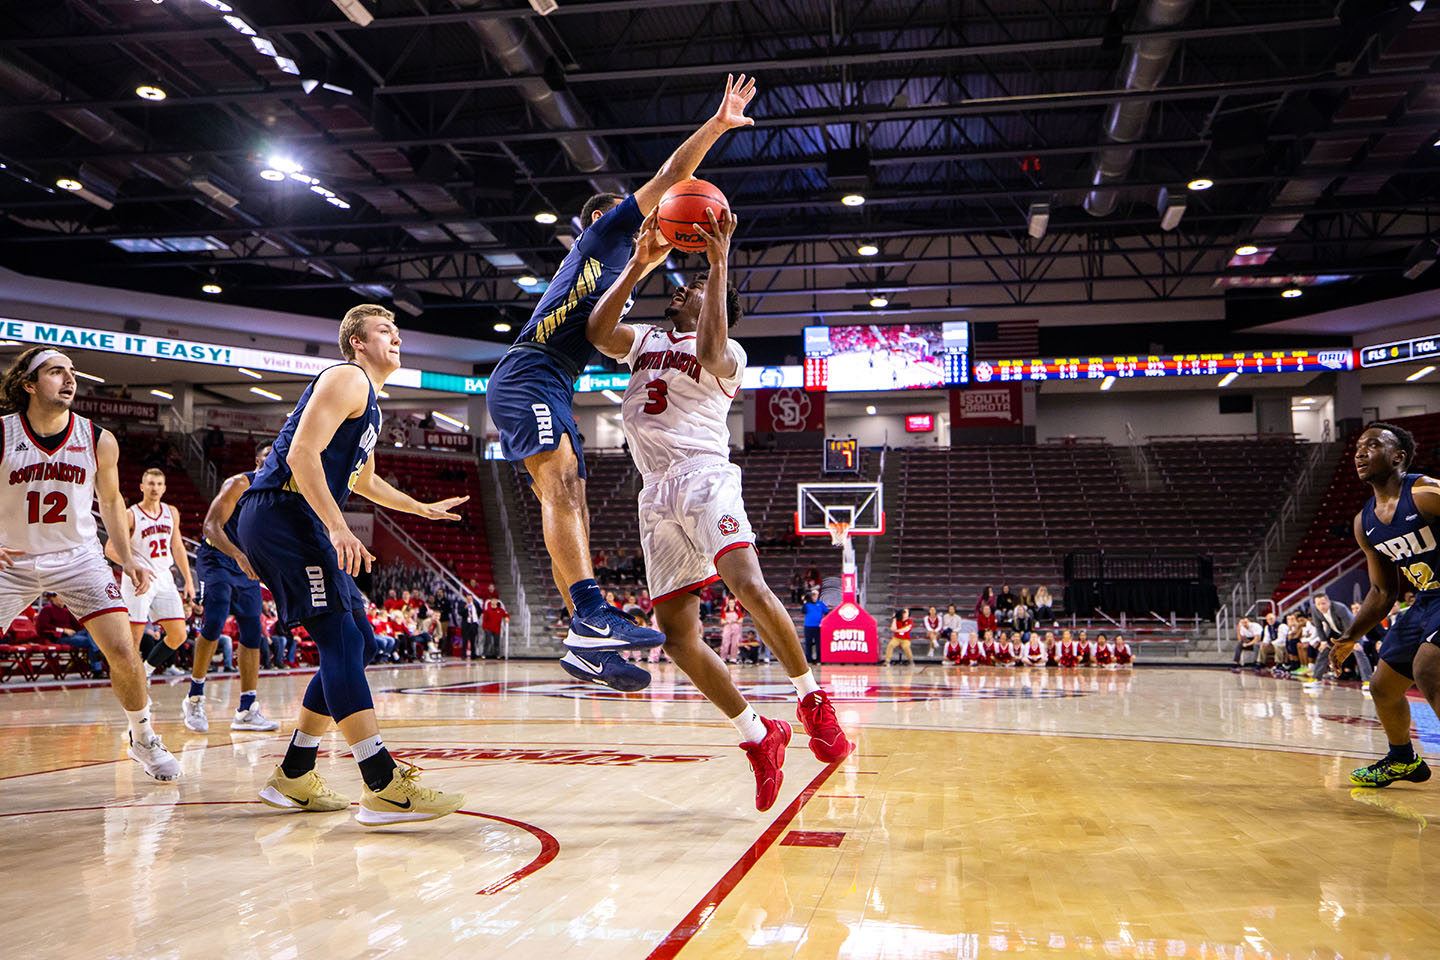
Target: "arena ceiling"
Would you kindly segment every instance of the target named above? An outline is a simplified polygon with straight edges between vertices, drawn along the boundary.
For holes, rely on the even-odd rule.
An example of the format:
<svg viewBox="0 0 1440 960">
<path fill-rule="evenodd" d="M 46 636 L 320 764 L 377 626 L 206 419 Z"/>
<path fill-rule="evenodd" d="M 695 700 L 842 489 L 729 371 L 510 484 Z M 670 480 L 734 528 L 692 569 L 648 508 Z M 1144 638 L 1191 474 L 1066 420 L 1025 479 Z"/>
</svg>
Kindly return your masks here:
<svg viewBox="0 0 1440 960">
<path fill-rule="evenodd" d="M 1398 0 L 1022 0 L 560 0 L 546 16 L 517 0 L 6 0 L 0 17 L 0 265 L 37 275 L 192 297 L 212 283 L 226 302 L 334 317 L 361 297 L 413 306 L 409 327 L 500 342 L 527 317 L 538 295 L 515 282 L 524 274 L 546 279 L 564 253 L 580 203 L 597 188 L 636 188 L 714 107 L 727 70 L 757 75 L 756 126 L 723 139 L 701 172 L 725 191 L 743 222 L 734 267 L 748 300 L 743 336 L 790 334 L 815 321 L 1030 317 L 1048 328 L 1105 323 L 1097 348 L 1134 348 L 1137 324 L 1186 321 L 1202 330 L 1233 330 L 1430 288 L 1440 212 L 1440 0 L 1419 11 Z M 672 274 L 685 276 L 702 264 L 677 256 Z M 659 297 L 667 277 L 658 273 L 643 292 Z M 260 177 L 288 160 L 280 181 Z"/>
</svg>

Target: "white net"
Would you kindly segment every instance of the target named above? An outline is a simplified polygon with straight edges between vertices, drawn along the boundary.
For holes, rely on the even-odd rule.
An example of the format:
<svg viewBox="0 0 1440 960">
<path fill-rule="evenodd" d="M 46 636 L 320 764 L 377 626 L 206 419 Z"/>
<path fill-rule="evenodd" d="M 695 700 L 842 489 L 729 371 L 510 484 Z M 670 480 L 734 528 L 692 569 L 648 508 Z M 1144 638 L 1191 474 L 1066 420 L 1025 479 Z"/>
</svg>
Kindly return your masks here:
<svg viewBox="0 0 1440 960">
<path fill-rule="evenodd" d="M 826 523 L 829 530 L 833 545 L 842 547 L 848 538 L 852 523 L 846 520 L 831 520 Z"/>
</svg>

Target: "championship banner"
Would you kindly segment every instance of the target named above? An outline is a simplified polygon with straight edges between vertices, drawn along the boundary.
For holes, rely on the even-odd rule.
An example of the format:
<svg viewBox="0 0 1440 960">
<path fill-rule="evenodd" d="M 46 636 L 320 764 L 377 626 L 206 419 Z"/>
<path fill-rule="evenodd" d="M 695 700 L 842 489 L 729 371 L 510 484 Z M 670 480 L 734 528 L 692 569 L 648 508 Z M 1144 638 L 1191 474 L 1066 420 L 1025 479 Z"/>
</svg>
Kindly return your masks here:
<svg viewBox="0 0 1440 960">
<path fill-rule="evenodd" d="M 92 396 L 76 396 L 71 403 L 72 411 L 96 420 L 121 419 L 153 422 L 157 420 L 159 408 L 157 404 L 126 399 Z"/>
<path fill-rule="evenodd" d="M 825 426 L 825 394 L 807 391 L 800 388 L 784 388 L 771 390 L 759 390 L 756 396 L 755 419 L 755 430 L 760 433 L 790 433 L 823 431 Z"/>
<path fill-rule="evenodd" d="M 204 425 L 237 432 L 277 432 L 282 428 L 286 417 L 282 414 L 266 414 L 216 406 L 204 407 Z"/>
<path fill-rule="evenodd" d="M 445 431 L 425 430 L 423 444 L 427 447 L 450 449 L 461 451 L 469 451 L 473 449 L 474 443 L 471 435 L 463 433 L 454 433 Z"/>
<path fill-rule="evenodd" d="M 990 387 L 950 390 L 951 428 L 984 427 L 999 427 L 1019 425 L 1023 423 L 1023 399 L 1021 385 L 1012 383 Z"/>
</svg>

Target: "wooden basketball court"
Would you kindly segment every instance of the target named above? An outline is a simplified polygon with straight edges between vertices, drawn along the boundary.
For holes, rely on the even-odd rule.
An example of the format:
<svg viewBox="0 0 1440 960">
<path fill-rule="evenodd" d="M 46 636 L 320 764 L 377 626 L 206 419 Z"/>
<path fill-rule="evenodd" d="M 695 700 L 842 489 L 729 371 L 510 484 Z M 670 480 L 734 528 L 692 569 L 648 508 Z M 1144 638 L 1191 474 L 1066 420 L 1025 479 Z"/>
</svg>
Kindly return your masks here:
<svg viewBox="0 0 1440 960">
<path fill-rule="evenodd" d="M 1352 793 L 1346 775 L 1384 742 L 1363 692 L 1207 670 L 1047 671 L 948 668 L 826 668 L 822 675 L 858 751 L 840 765 L 821 766 L 796 736 L 779 802 L 765 815 L 753 810 L 753 780 L 728 724 L 667 664 L 646 693 L 624 696 L 571 683 L 552 663 L 510 663 L 372 671 L 385 736 L 394 752 L 426 768 L 425 780 L 468 795 L 461 816 L 402 828 L 369 831 L 346 814 L 290 815 L 263 806 L 254 797 L 289 736 L 230 733 L 236 681 L 211 681 L 211 733 L 189 734 L 178 720 L 184 685 L 152 686 L 159 728 L 186 771 L 178 784 L 153 783 L 120 750 L 124 719 L 104 686 L 2 695 L 0 873 L 6 879 L 0 939 L 27 957 L 648 957 L 969 958 L 1022 954 L 1061 957 L 1428 957 L 1440 950 L 1431 879 L 1440 863 L 1422 855 L 1430 822 L 1440 822 L 1440 788 L 1426 784 Z M 741 686 L 763 714 L 793 719 L 793 692 L 781 671 L 736 667 Z M 334 786 L 358 799 L 359 778 L 343 743 L 332 735 L 321 749 L 321 768 Z M 296 710 L 306 675 L 265 677 L 261 692 L 267 712 L 283 720 Z M 1421 734 L 1439 724 L 1417 703 Z"/>
</svg>

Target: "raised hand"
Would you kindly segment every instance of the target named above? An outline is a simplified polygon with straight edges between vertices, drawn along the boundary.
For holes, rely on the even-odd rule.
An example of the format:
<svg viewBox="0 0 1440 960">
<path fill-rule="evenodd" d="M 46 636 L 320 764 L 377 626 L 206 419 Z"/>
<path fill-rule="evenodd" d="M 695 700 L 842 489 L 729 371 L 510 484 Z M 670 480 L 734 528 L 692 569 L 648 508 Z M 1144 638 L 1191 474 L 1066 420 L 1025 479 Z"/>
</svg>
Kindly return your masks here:
<svg viewBox="0 0 1440 960">
<path fill-rule="evenodd" d="M 736 78 L 732 75 L 727 75 L 727 82 L 724 96 L 713 118 L 727 130 L 745 126 L 753 126 L 754 122 L 752 118 L 745 116 L 745 111 L 755 94 L 755 81 L 753 77 L 747 79 L 745 73 Z"/>
<path fill-rule="evenodd" d="M 658 229 L 658 207 L 645 218 L 637 235 L 632 260 L 647 267 L 660 263 L 673 249 Z"/>
<path fill-rule="evenodd" d="M 433 520 L 461 520 L 460 515 L 451 512 L 453 508 L 469 500 L 469 496 L 462 496 L 431 503 L 421 503 L 416 515 Z"/>
<path fill-rule="evenodd" d="M 710 226 L 708 231 L 698 223 L 693 225 L 698 233 L 705 239 L 707 258 L 711 264 L 727 259 L 731 240 L 738 221 L 735 213 L 731 210 L 723 221 L 717 221 L 714 209 L 706 206 L 706 214 Z"/>
</svg>

